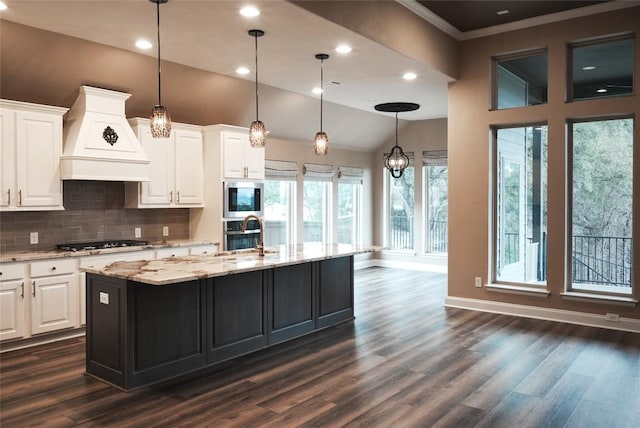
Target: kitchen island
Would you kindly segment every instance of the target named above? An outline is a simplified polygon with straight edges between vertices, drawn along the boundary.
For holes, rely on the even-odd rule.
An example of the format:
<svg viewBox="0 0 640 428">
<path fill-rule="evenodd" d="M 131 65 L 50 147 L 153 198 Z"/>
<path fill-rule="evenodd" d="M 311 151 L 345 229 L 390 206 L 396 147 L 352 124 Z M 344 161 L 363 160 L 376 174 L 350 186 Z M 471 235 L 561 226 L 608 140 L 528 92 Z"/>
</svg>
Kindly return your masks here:
<svg viewBox="0 0 640 428">
<path fill-rule="evenodd" d="M 306 244 L 295 246 L 282 246 L 275 251 L 267 251 L 263 257 L 254 252 L 223 253 L 115 263 L 102 268 L 86 268 L 87 282 L 86 373 L 125 390 L 130 390 L 206 368 L 235 357 L 262 349 L 354 318 L 353 291 L 353 255 L 375 251 L 375 247 Z"/>
</svg>

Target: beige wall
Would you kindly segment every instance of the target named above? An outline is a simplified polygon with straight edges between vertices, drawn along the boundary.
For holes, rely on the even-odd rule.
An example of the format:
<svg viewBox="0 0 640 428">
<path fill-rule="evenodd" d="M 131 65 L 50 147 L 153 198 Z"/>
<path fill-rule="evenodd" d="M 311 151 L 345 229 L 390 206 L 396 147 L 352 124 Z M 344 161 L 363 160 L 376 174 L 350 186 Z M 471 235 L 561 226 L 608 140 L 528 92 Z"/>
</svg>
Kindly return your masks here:
<svg viewBox="0 0 640 428">
<path fill-rule="evenodd" d="M 637 167 L 640 159 L 640 97 L 638 89 L 640 78 L 640 7 L 628 9 L 556 23 L 479 39 L 462 42 L 459 82 L 450 84 L 448 121 L 449 163 L 449 267 L 448 291 L 449 296 L 495 301 L 600 314 L 614 312 L 626 317 L 640 318 L 640 311 L 636 308 L 597 303 L 564 300 L 560 294 L 564 291 L 565 277 L 565 182 L 566 164 L 565 119 L 614 114 L 635 114 L 635 149 L 636 169 L 634 173 L 634 240 L 638 242 L 640 227 L 640 216 L 637 211 L 640 192 L 640 174 Z M 529 297 L 510 294 L 493 293 L 484 288 L 474 288 L 474 277 L 480 276 L 486 284 L 489 270 L 490 152 L 489 130 L 491 125 L 504 124 L 521 124 L 533 121 L 546 121 L 548 125 L 548 288 L 552 294 L 547 298 Z M 566 103 L 564 99 L 567 42 L 631 31 L 636 33 L 635 54 L 635 95 L 623 97 Z M 549 73 L 548 104 L 498 111 L 488 111 L 490 57 L 494 55 L 540 47 L 548 48 Z M 633 263 L 635 279 L 640 276 L 640 252 L 635 250 Z M 634 297 L 640 299 L 640 288 L 636 280 Z"/>
<path fill-rule="evenodd" d="M 409 122 L 400 121 L 398 135 L 398 145 L 406 152 L 414 152 L 416 169 L 415 170 L 415 189 L 414 229 L 416 237 L 421 237 L 423 228 L 422 219 L 422 211 L 423 203 L 422 199 L 423 191 L 422 163 L 421 158 L 422 152 L 428 150 L 447 150 L 447 118 Z M 373 205 L 374 243 L 378 245 L 384 245 L 384 176 L 390 174 L 384 169 L 383 162 L 384 153 L 388 153 L 395 144 L 395 131 L 393 138 L 376 150 L 373 159 L 374 164 L 373 171 L 374 190 L 373 195 Z M 415 250 L 416 254 L 422 252 L 422 239 L 418 238 Z M 390 258 L 387 253 L 386 258 Z"/>
</svg>

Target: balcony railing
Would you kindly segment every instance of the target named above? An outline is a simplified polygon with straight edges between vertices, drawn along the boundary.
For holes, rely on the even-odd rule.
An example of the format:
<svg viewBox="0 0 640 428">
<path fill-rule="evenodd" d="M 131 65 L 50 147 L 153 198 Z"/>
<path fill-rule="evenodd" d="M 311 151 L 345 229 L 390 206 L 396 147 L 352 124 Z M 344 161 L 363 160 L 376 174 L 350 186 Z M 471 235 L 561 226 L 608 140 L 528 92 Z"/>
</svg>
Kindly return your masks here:
<svg viewBox="0 0 640 428">
<path fill-rule="evenodd" d="M 572 243 L 572 265 L 573 283 L 585 283 L 617 287 L 631 287 L 632 238 L 587 236 L 573 236 Z"/>
</svg>

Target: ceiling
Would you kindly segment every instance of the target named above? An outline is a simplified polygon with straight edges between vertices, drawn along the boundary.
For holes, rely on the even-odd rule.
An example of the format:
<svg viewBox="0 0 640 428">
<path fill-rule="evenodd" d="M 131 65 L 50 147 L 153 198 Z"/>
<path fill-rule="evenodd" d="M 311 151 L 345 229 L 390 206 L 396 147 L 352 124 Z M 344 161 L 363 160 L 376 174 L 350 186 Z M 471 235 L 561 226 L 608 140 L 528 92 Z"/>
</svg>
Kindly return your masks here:
<svg viewBox="0 0 640 428">
<path fill-rule="evenodd" d="M 259 79 L 261 84 L 316 98 L 310 91 L 320 83 L 320 62 L 314 57 L 318 53 L 327 53 L 331 57 L 324 62 L 325 101 L 376 114 L 390 114 L 376 112 L 374 106 L 379 103 L 402 101 L 416 103 L 421 106 L 418 110 L 401 114 L 403 120 L 419 120 L 447 117 L 447 86 L 452 79 L 433 68 L 308 11 L 288 1 L 253 1 L 262 13 L 257 18 L 240 17 L 239 10 L 245 2 L 234 0 L 171 0 L 160 6 L 162 59 L 196 68 L 242 79 L 254 81 L 254 40 L 246 32 L 253 28 L 264 30 L 266 35 L 258 39 Z M 155 48 L 142 52 L 133 45 L 140 38 L 156 41 L 156 5 L 146 0 L 32 0 L 28 1 L 4 0 L 9 8 L 1 13 L 2 19 L 155 57 Z M 514 12 L 498 21 L 520 19 L 601 2 L 569 1 L 476 1 L 458 2 L 397 0 L 401 4 L 420 15 L 429 8 L 460 31 L 496 25 L 495 3 Z M 354 50 L 343 56 L 335 52 L 335 46 L 347 42 Z M 247 66 L 252 72 L 241 77 L 235 71 L 238 66 Z M 401 76 L 408 71 L 415 73 L 418 78 L 407 82 Z"/>
</svg>

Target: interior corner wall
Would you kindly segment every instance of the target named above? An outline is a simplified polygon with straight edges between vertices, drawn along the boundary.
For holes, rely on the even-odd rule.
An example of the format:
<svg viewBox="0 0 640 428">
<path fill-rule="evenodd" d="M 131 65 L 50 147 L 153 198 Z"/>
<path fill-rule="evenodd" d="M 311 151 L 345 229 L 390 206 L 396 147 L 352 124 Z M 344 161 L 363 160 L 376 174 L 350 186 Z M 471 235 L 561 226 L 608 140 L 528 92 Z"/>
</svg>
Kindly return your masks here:
<svg viewBox="0 0 640 428">
<path fill-rule="evenodd" d="M 448 296 L 595 314 L 616 313 L 623 317 L 640 319 L 638 308 L 608 304 L 565 300 L 561 295 L 565 287 L 565 233 L 566 119 L 619 114 L 635 114 L 634 146 L 635 168 L 633 181 L 634 195 L 634 240 L 639 240 L 640 224 L 638 210 L 640 196 L 640 174 L 637 167 L 640 153 L 640 6 L 622 10 L 584 17 L 461 42 L 460 79 L 449 87 L 448 129 L 449 185 Z M 522 125 L 535 121 L 546 121 L 548 125 L 548 245 L 547 284 L 551 296 L 545 298 L 490 292 L 485 287 L 474 288 L 474 277 L 482 277 L 483 285 L 491 280 L 489 263 L 490 239 L 490 126 L 500 124 Z M 635 32 L 635 86 L 633 95 L 565 103 L 566 46 L 568 42 L 616 34 L 625 32 Z M 489 111 L 491 56 L 542 47 L 547 47 L 549 78 L 547 104 L 506 110 Z M 640 250 L 633 254 L 634 278 L 639 278 Z M 640 287 L 636 279 L 634 297 L 640 300 Z"/>
</svg>

